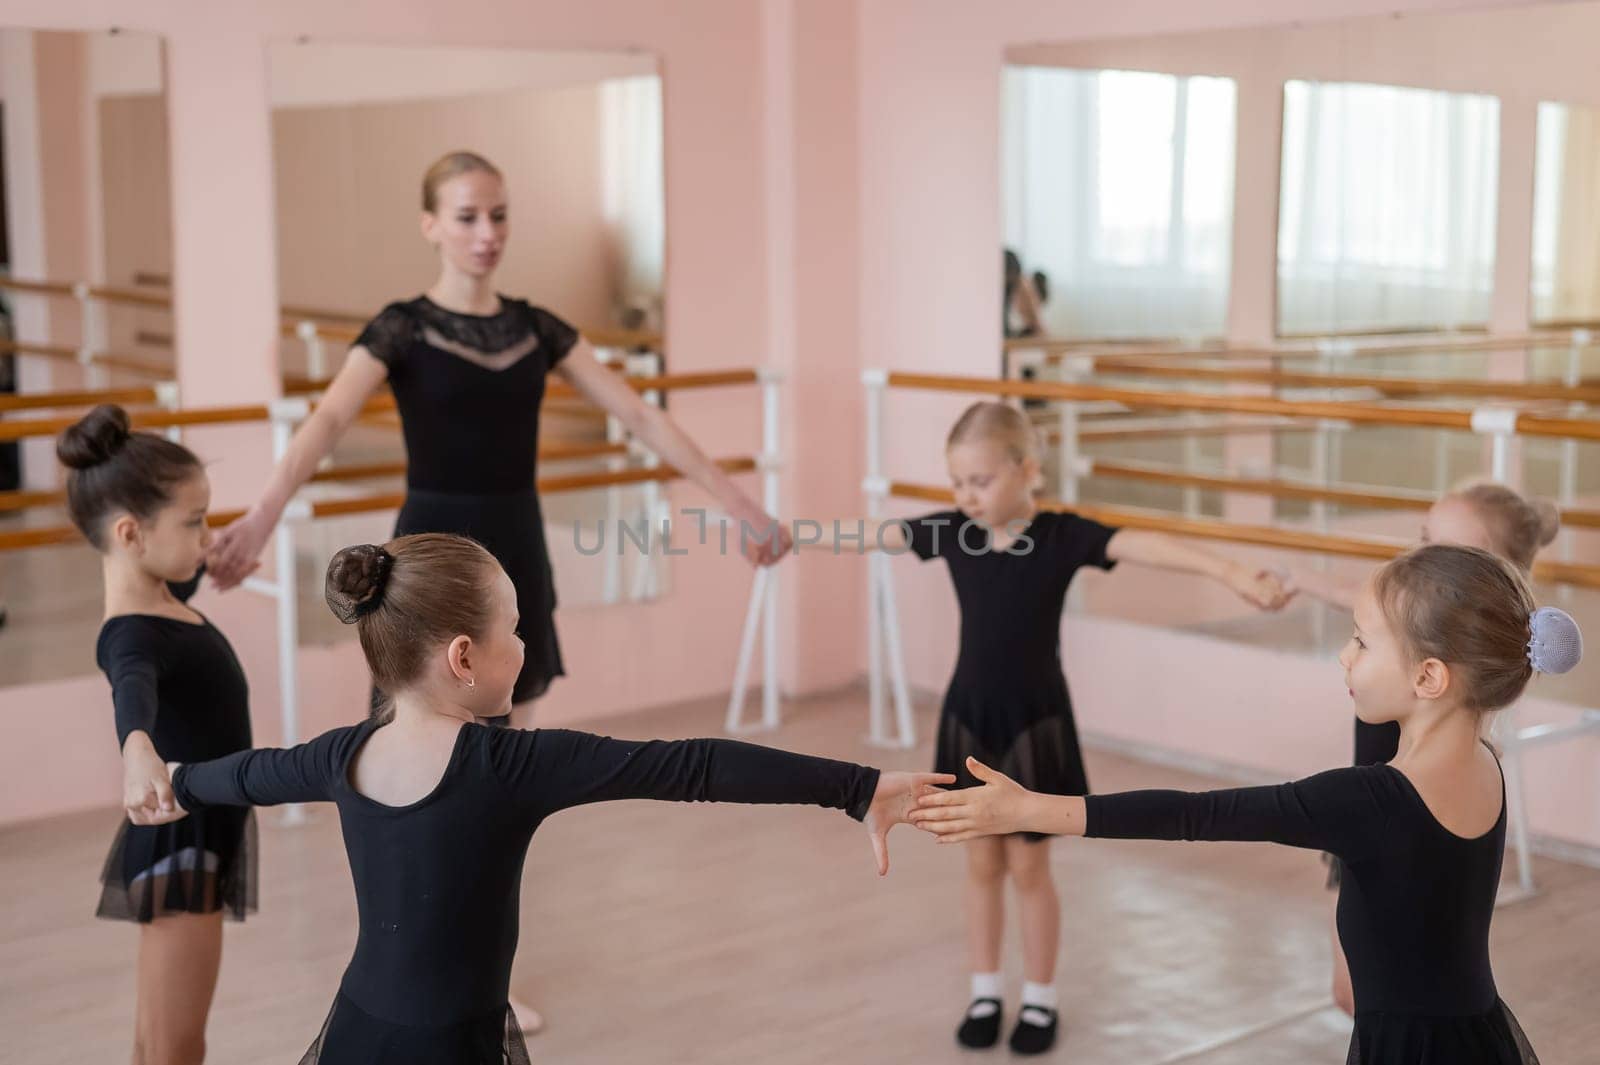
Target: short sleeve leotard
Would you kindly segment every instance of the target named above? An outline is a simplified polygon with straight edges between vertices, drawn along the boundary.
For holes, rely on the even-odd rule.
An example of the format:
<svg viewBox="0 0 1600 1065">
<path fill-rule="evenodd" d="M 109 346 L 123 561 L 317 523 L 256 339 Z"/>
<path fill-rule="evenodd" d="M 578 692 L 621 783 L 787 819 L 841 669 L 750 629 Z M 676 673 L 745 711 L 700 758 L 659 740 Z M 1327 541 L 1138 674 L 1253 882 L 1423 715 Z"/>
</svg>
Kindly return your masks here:
<svg viewBox="0 0 1600 1065">
<path fill-rule="evenodd" d="M 481 317 L 448 311 L 424 296 L 388 305 L 355 340 L 386 366 L 401 421 L 407 457 L 407 494 L 396 524 L 395 535 L 438 531 L 468 536 L 483 544 L 503 564 L 517 591 L 525 658 L 512 698 L 519 703 L 536 698 L 564 671 L 553 616 L 557 602 L 536 482 L 540 411 L 548 374 L 568 355 L 578 339 L 577 331 L 550 311 L 503 296 L 499 313 Z"/>
<path fill-rule="evenodd" d="M 960 787 L 977 783 L 964 766 L 969 754 L 1036 791 L 1070 795 L 1087 794 L 1088 783 L 1060 656 L 1061 617 L 1070 580 L 1080 567 L 1113 568 L 1105 550 L 1117 529 L 1068 513 L 1039 512 L 1006 550 L 990 550 L 985 529 L 954 509 L 909 520 L 909 548 L 922 560 L 939 558 L 947 562 L 961 614 L 959 655 L 943 700 L 933 770 L 957 775 Z"/>
</svg>

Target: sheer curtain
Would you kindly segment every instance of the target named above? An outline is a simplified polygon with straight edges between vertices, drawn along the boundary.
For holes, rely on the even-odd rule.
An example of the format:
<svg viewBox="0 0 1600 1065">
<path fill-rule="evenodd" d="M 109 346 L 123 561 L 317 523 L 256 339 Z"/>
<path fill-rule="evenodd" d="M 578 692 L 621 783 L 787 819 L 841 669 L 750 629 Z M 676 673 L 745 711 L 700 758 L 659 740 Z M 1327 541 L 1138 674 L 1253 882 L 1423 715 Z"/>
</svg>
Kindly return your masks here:
<svg viewBox="0 0 1600 1065">
<path fill-rule="evenodd" d="M 1536 322 L 1600 320 L 1600 110 L 1557 103 L 1541 103 L 1538 111 L 1534 234 L 1532 272 L 1533 317 Z"/>
<path fill-rule="evenodd" d="M 1007 245 L 1018 253 L 1028 274 L 1040 269 L 1048 275 L 1050 294 L 1042 312 L 1047 333 L 1058 336 L 1210 337 L 1225 332 L 1231 249 L 1235 105 L 1235 85 L 1230 79 L 1013 66 L 1004 73 L 1002 162 L 1004 232 Z"/>
<path fill-rule="evenodd" d="M 663 282 L 664 230 L 663 125 L 661 78 L 652 75 L 605 80 L 600 87 L 603 209 L 615 256 L 617 287 L 614 299 L 620 313 L 635 309 L 645 312 L 647 324 L 659 324 Z"/>
<path fill-rule="evenodd" d="M 1488 321 L 1494 272 L 1498 157 L 1499 101 L 1492 97 L 1374 85 L 1291 81 L 1285 85 L 1278 255 L 1278 323 L 1285 334 L 1483 325 Z"/>
</svg>

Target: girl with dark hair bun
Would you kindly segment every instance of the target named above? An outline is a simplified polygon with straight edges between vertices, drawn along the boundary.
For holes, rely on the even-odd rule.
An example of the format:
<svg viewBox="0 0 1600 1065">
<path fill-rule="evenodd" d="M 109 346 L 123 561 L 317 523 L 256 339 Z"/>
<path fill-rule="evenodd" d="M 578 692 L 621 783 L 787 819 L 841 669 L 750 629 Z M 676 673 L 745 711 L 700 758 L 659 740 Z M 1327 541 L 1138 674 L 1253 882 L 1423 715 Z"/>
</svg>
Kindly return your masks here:
<svg viewBox="0 0 1600 1065">
<path fill-rule="evenodd" d="M 131 431 L 128 416 L 119 406 L 101 405 L 61 434 L 56 455 L 67 468 L 67 504 L 74 523 L 102 556 L 106 616 L 97 641 L 96 660 L 111 684 L 115 723 L 124 766 L 124 804 L 131 809 L 175 809 L 165 762 L 218 758 L 251 746 L 247 684 L 227 638 L 185 602 L 194 589 L 211 537 L 205 518 L 211 492 L 203 467 L 193 452 L 158 435 Z M 205 1024 L 220 965 L 223 914 L 240 921 L 256 904 L 256 847 L 253 815 L 246 809 L 218 808 L 170 825 L 123 822 L 104 866 L 98 916 L 140 924 L 134 1062 L 190 1065 L 204 1060 Z"/>
</svg>

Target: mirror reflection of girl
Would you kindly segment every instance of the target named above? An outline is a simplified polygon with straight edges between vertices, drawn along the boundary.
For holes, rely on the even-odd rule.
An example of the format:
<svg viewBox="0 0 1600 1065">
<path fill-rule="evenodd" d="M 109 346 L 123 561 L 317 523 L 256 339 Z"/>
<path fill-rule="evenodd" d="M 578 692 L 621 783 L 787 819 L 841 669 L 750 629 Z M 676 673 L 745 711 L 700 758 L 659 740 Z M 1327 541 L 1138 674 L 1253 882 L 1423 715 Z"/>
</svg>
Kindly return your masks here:
<svg viewBox="0 0 1600 1065">
<path fill-rule="evenodd" d="M 935 753 L 935 771 L 957 775 L 962 787 L 978 784 L 965 767 L 969 755 L 997 764 L 1042 792 L 1083 796 L 1089 789 L 1058 645 L 1061 619 L 1069 582 L 1083 566 L 1108 569 L 1123 561 L 1209 577 L 1260 609 L 1277 609 L 1286 597 L 1277 579 L 1170 535 L 1109 527 L 1074 514 L 1039 511 L 1033 496 L 1040 469 L 1035 433 L 1025 415 L 1003 402 L 978 402 L 967 408 L 949 432 L 945 452 L 957 508 L 899 522 L 880 522 L 866 533 L 865 542 L 895 552 L 909 547 L 921 560 L 943 559 L 948 566 L 960 610 L 960 652 L 943 701 Z M 1015 884 L 1020 911 L 1025 981 L 1009 1045 L 1016 1054 L 1042 1054 L 1055 1044 L 1058 1011 L 1054 978 L 1060 946 L 1059 901 L 1043 833 L 1025 833 L 976 841 L 966 849 L 968 946 L 972 993 L 955 1038 L 970 1049 L 994 1046 L 1001 1034 L 1003 997 L 1001 967 L 1006 881 Z"/>
<path fill-rule="evenodd" d="M 568 730 L 491 728 L 479 722 L 508 714 L 524 657 L 514 584 L 484 547 L 460 536 L 424 534 L 341 550 L 327 569 L 327 599 L 336 616 L 357 626 L 367 664 L 393 701 L 384 715 L 329 732 L 296 748 L 245 751 L 219 760 L 172 766 L 173 807 L 147 801 L 129 815 L 151 822 L 243 804 L 330 801 L 336 804 L 356 890 L 359 919 L 357 945 L 326 1023 L 301 1065 L 383 1061 L 387 1065 L 527 1065 L 527 1051 L 508 1001 L 525 856 L 535 831 L 549 815 L 586 803 L 636 798 L 689 802 L 806 803 L 839 809 L 866 823 L 880 876 L 888 871 L 887 832 L 906 818 L 919 790 L 952 777 L 890 772 L 720 739 L 628 742 Z"/>
<path fill-rule="evenodd" d="M 1481 548 L 1504 558 L 1527 575 L 1538 551 L 1556 538 L 1560 522 L 1558 509 L 1548 502 L 1527 499 L 1512 488 L 1496 482 L 1480 481 L 1466 484 L 1440 497 L 1427 511 L 1420 532 L 1420 542 L 1455 544 Z M 1399 752 L 1400 726 L 1394 721 L 1371 723 L 1355 717 L 1353 765 L 1378 765 L 1393 761 Z M 1312 570 L 1296 570 L 1287 575 L 1291 588 L 1347 610 L 1352 610 L 1362 590 L 1361 582 L 1350 582 Z M 1347 1014 L 1354 1014 L 1354 1001 L 1349 968 L 1335 921 L 1332 926 L 1332 986 L 1335 1003 Z M 1329 855 L 1329 889 L 1338 889 L 1341 867 L 1336 856 Z"/>
<path fill-rule="evenodd" d="M 1479 548 L 1440 544 L 1420 547 L 1380 568 L 1355 601 L 1355 630 L 1339 659 L 1356 712 L 1365 722 L 1395 722 L 1401 730 L 1400 754 L 1389 764 L 1336 769 L 1284 785 L 1193 793 L 1159 790 L 1081 797 L 1037 794 L 975 760 L 970 768 L 984 786 L 922 797 L 912 820 L 949 843 L 1023 831 L 1110 838 L 1265 841 L 1333 852 L 1344 865 L 1337 920 L 1352 974 L 1355 1022 L 1348 1058 L 1351 1065 L 1536 1065 L 1538 1060 L 1514 1016 L 1498 996 L 1490 965 L 1488 942 L 1506 840 L 1505 787 L 1496 755 L 1484 740 L 1488 715 L 1515 702 L 1535 672 L 1562 673 L 1576 666 L 1582 651 L 1577 625 L 1562 611 L 1537 607 L 1524 576 L 1505 560 Z"/>
<path fill-rule="evenodd" d="M 407 489 L 394 534 L 441 532 L 471 536 L 494 554 L 515 584 L 527 653 L 513 693 L 524 722 L 531 717 L 532 704 L 564 670 L 554 617 L 557 599 L 536 487 L 540 408 L 549 376 L 562 380 L 595 406 L 615 416 L 630 434 L 707 492 L 733 521 L 766 532 L 774 521 L 669 418 L 598 361 L 591 345 L 553 312 L 496 292 L 493 278 L 510 239 L 508 195 L 501 172 L 482 156 L 458 150 L 434 162 L 422 179 L 421 235 L 439 251 L 440 274 L 424 295 L 388 305 L 360 334 L 340 370 L 295 436 L 255 506 L 218 535 L 208 569 L 220 587 L 233 587 L 252 569 L 289 501 L 329 454 L 375 392 L 386 383 L 396 397 L 407 453 Z M 739 541 L 752 563 L 767 565 L 780 560 L 791 545 L 785 530 Z M 516 1008 L 527 1031 L 537 1030 L 543 1019 L 520 1001 Z"/>
<path fill-rule="evenodd" d="M 211 538 L 205 519 L 211 489 L 197 456 L 159 435 L 132 431 L 122 408 L 101 405 L 63 433 L 56 449 L 67 469 L 67 498 L 72 520 L 101 555 L 106 604 L 95 657 L 110 682 L 127 806 L 172 802 L 165 761 L 216 758 L 251 746 L 247 683 L 227 638 L 187 604 Z M 248 810 L 217 808 L 177 824 L 151 825 L 124 821 L 104 866 L 98 915 L 139 924 L 136 1021 L 133 1060 L 140 1065 L 195 1065 L 205 1057 L 205 1027 L 221 961 L 223 915 L 239 920 L 256 907 L 256 851 L 253 815 Z"/>
</svg>

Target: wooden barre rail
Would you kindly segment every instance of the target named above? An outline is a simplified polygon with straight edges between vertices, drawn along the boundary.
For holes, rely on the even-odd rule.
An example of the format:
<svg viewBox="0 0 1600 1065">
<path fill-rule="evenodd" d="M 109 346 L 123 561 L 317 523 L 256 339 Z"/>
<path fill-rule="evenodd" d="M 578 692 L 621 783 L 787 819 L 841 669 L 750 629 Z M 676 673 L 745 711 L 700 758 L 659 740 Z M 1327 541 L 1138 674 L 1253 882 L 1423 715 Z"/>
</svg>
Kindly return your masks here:
<svg viewBox="0 0 1600 1065">
<path fill-rule="evenodd" d="M 1213 519 L 1188 518 L 1131 509 L 1088 504 L 1068 505 L 1052 500 L 1040 500 L 1041 510 L 1068 511 L 1114 526 L 1172 533 L 1240 544 L 1350 556 L 1383 561 L 1405 552 L 1412 545 L 1395 541 L 1326 534 L 1274 527 L 1230 523 Z M 1534 578 L 1600 589 L 1600 566 L 1541 561 L 1534 565 Z M 889 496 L 948 504 L 953 503 L 953 492 L 936 486 L 896 481 L 889 484 Z"/>
<path fill-rule="evenodd" d="M 271 415 L 266 406 L 239 406 L 235 407 L 205 408 L 173 411 L 129 411 L 130 422 L 134 428 L 147 429 L 216 424 L 263 421 Z M 0 441 L 20 440 L 25 438 L 56 435 L 80 420 L 75 416 L 59 416 L 22 421 L 0 422 Z"/>
<path fill-rule="evenodd" d="M 241 406 L 227 408 L 182 410 L 169 412 L 132 412 L 130 416 L 136 428 L 162 428 L 175 426 L 263 420 L 271 416 L 266 406 Z M 623 378 L 637 392 L 683 390 L 753 384 L 761 380 L 756 370 L 728 370 L 643 377 Z M 78 420 L 73 415 L 16 422 L 0 422 L 0 442 L 31 437 L 55 435 Z M 396 410 L 396 402 L 391 392 L 373 396 L 360 412 L 368 415 Z M 545 398 L 562 399 L 582 399 L 576 389 L 563 383 L 546 388 Z M 586 415 L 592 412 L 584 410 L 559 410 L 554 413 Z"/>
<path fill-rule="evenodd" d="M 1312 501 L 1330 502 L 1352 506 L 1388 509 L 1427 510 L 1437 498 L 1432 494 L 1399 490 L 1379 492 L 1368 489 L 1333 486 L 1321 486 L 1293 480 L 1250 478 L 1188 472 L 1151 465 L 1104 461 L 1094 458 L 1090 463 L 1089 475 L 1171 485 Z M 1600 511 L 1567 508 L 1560 511 L 1563 525 L 1587 528 L 1600 528 Z"/>
<path fill-rule="evenodd" d="M 367 319 L 363 316 L 351 313 L 283 304 L 280 308 L 280 316 L 296 320 L 283 322 L 280 327 L 284 335 L 296 335 L 299 321 L 313 321 L 321 338 L 350 342 L 356 339 Z M 172 300 L 170 293 L 115 286 L 89 285 L 86 290 L 89 297 L 102 302 L 171 310 Z M 662 335 L 653 331 L 624 329 L 619 327 L 599 326 L 579 330 L 582 335 L 600 347 L 643 347 L 659 349 Z M 71 283 L 48 281 L 32 281 L 0 277 L 0 289 L 55 297 L 77 297 L 76 287 Z"/>
<path fill-rule="evenodd" d="M 1289 401 L 1266 397 L 1178 394 L 1050 382 L 1001 381 L 983 378 L 891 372 L 886 377 L 890 387 L 944 392 L 971 393 L 1072 401 L 1113 401 L 1134 408 L 1217 411 L 1307 417 L 1362 423 L 1463 430 L 1472 430 L 1473 411 L 1417 407 L 1398 408 L 1363 402 Z M 1515 412 L 1514 431 L 1520 435 L 1600 440 L 1600 420 L 1570 418 Z"/>
<path fill-rule="evenodd" d="M 1249 434 L 1315 431 L 1317 427 L 1314 423 L 1288 420 L 1273 420 L 1252 422 L 1247 421 L 1191 425 L 1180 424 L 1160 425 L 1143 425 L 1124 428 L 1098 429 L 1081 429 L 1077 436 L 1081 443 L 1101 442 L 1122 440 L 1167 438 L 1187 436 L 1224 436 Z M 1052 445 L 1060 442 L 1060 432 L 1049 430 L 1044 434 Z"/>
<path fill-rule="evenodd" d="M 163 379 L 171 378 L 176 372 L 172 365 L 125 354 L 106 352 L 94 354 L 92 362 L 99 365 Z M 0 339 L 0 353 L 8 353 L 34 355 L 78 363 L 82 362 L 78 350 L 66 345 L 38 344 Z"/>
<path fill-rule="evenodd" d="M 326 483 L 378 479 L 403 476 L 408 468 L 403 461 L 336 466 L 316 471 L 309 480 L 314 483 Z M 597 444 L 549 445 L 538 450 L 538 459 L 545 462 L 569 461 L 627 454 L 629 445 L 623 443 L 611 444 Z M 67 499 L 63 490 L 14 490 L 0 492 L 0 513 L 63 505 Z"/>
<path fill-rule="evenodd" d="M 1267 369 L 1162 364 L 1118 356 L 1092 358 L 1097 373 L 1190 380 L 1257 383 L 1289 388 L 1365 388 L 1396 396 L 1455 396 L 1592 403 L 1600 403 L 1600 386 L 1583 384 L 1570 386 L 1557 382 L 1524 382 L 1434 378 L 1407 378 L 1378 375 L 1326 374 L 1283 371 Z"/>
<path fill-rule="evenodd" d="M 62 407 L 88 407 L 103 403 L 113 403 L 123 405 L 156 403 L 158 399 L 157 391 L 151 387 L 50 392 L 37 394 L 0 394 L 0 412 L 57 408 Z"/>
<path fill-rule="evenodd" d="M 548 494 L 609 486 L 671 481 L 683 477 L 680 472 L 668 465 L 655 468 L 538 478 L 537 491 Z M 311 518 L 319 518 L 398 509 L 406 499 L 403 491 L 341 500 L 319 500 L 310 503 Z M 0 551 L 18 550 L 77 542 L 82 538 L 74 526 L 60 525 L 0 533 Z M 715 464 L 726 473 L 734 474 L 754 471 L 759 467 L 755 458 L 747 456 L 714 460 Z M 223 526 L 243 515 L 242 509 L 207 514 L 207 523 L 213 527 Z"/>
<path fill-rule="evenodd" d="M 1334 357 L 1464 353 L 1566 346 L 1575 344 L 1574 330 L 1546 330 L 1517 334 L 1480 333 L 1439 336 L 1434 339 L 1375 341 L 1364 340 L 1358 335 L 1327 336 L 1322 347 L 1291 342 L 1278 346 L 1245 345 L 1231 346 L 1221 342 L 1188 343 L 1151 341 L 1141 345 L 1110 341 L 1087 342 L 1063 338 L 1009 338 L 1003 342 L 1005 352 L 1045 351 L 1044 361 L 1053 364 L 1081 354 L 1119 355 L 1131 358 L 1153 357 L 1180 357 L 1305 359 Z M 1343 345 L 1343 352 L 1328 350 L 1331 344 Z M 1099 353 L 1089 350 L 1097 347 L 1104 350 Z M 1586 347 L 1600 342 L 1599 336 Z"/>
</svg>

